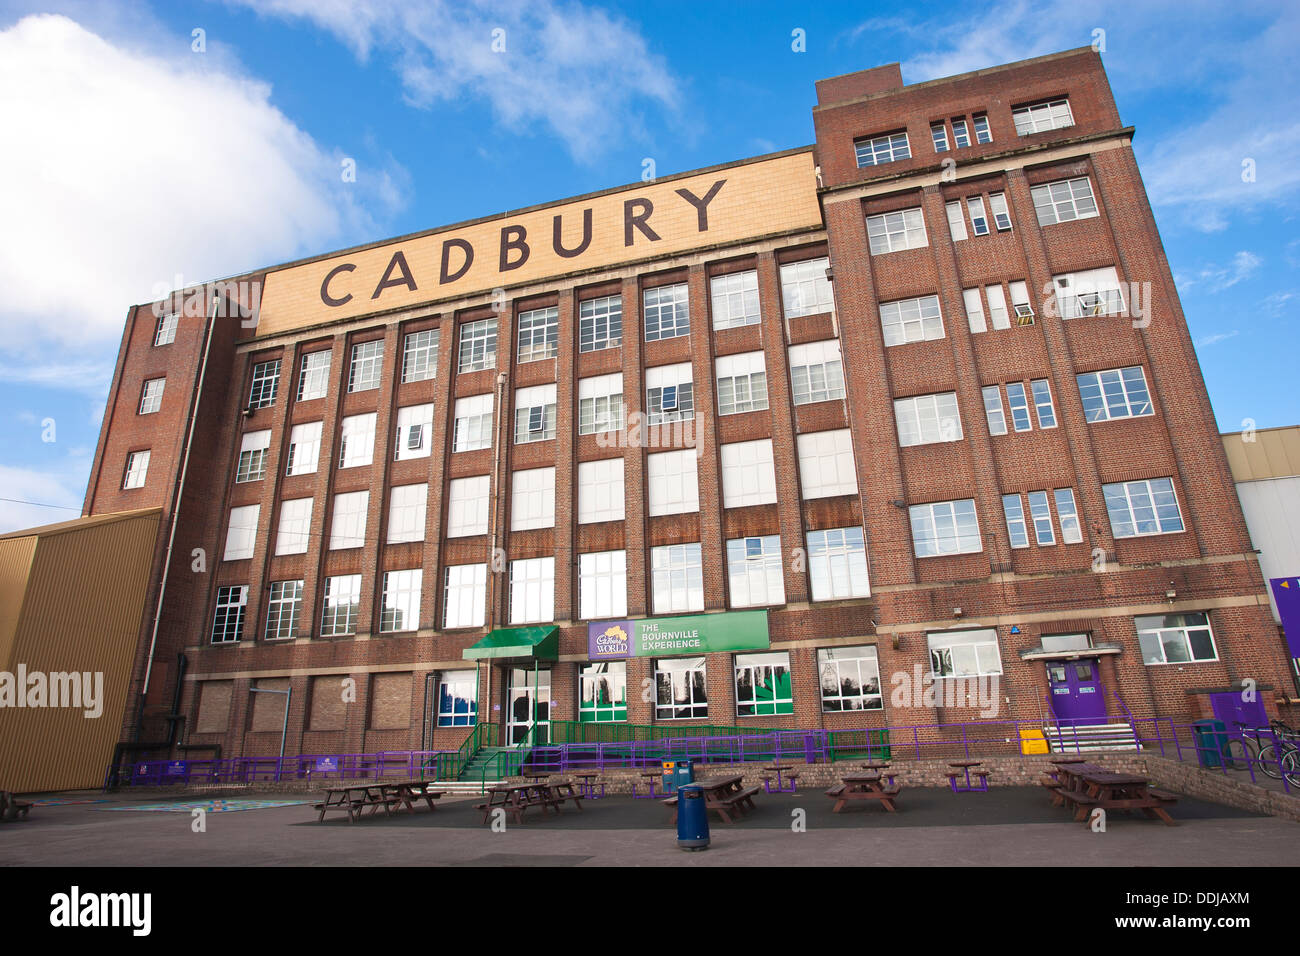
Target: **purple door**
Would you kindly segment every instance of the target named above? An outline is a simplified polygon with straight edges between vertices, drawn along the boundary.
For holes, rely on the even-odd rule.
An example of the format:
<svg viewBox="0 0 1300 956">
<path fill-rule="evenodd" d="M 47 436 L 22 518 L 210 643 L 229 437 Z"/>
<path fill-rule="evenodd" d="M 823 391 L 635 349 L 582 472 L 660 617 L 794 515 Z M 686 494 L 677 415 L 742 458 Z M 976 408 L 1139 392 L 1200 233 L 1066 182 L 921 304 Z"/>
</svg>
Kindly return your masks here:
<svg viewBox="0 0 1300 956">
<path fill-rule="evenodd" d="M 1245 731 L 1269 728 L 1269 721 L 1262 698 L 1256 693 L 1253 700 L 1244 700 L 1241 692 L 1231 691 L 1210 694 L 1213 716 L 1224 722 L 1226 729 L 1230 736 L 1239 737 Z"/>
<path fill-rule="evenodd" d="M 1047 664 L 1050 697 L 1053 712 L 1059 722 L 1076 724 L 1094 724 L 1106 722 L 1105 692 L 1100 680 L 1097 659 L 1079 659 L 1066 661 L 1054 661 Z"/>
</svg>

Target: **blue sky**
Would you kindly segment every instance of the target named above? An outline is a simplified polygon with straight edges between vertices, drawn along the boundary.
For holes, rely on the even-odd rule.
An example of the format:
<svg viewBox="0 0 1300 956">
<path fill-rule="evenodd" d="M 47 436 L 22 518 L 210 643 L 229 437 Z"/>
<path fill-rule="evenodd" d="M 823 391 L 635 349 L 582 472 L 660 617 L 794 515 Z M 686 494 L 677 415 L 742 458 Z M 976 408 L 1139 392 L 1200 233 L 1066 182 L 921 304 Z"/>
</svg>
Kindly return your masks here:
<svg viewBox="0 0 1300 956">
<path fill-rule="evenodd" d="M 11 147 L 0 151 L 0 417 L 7 439 L 0 451 L 0 498 L 62 506 L 66 511 L 0 500 L 0 531 L 65 519 L 80 507 L 127 307 L 190 284 L 342 247 L 639 180 L 647 158 L 661 176 L 811 142 L 814 80 L 898 60 L 908 84 L 1105 40 L 1103 57 L 1124 122 L 1138 128 L 1134 144 L 1222 431 L 1300 423 L 1292 353 L 1300 310 L 1300 124 L 1290 86 L 1300 10 L 1288 3 L 1088 2 L 913 4 L 511 3 L 287 0 L 27 4 L 0 0 L 0 115 Z M 806 52 L 791 49 L 794 30 L 804 31 Z M 340 170 L 351 159 L 357 181 L 344 183 Z"/>
</svg>

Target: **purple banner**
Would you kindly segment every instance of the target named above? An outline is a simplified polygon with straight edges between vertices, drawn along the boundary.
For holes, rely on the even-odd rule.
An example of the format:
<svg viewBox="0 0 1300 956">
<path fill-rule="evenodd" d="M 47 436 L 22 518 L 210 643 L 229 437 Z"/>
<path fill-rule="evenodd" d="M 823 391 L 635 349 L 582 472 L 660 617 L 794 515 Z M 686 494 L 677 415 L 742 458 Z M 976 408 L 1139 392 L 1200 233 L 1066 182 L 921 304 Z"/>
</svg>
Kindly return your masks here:
<svg viewBox="0 0 1300 956">
<path fill-rule="evenodd" d="M 589 654 L 592 661 L 622 659 L 632 656 L 632 622 L 628 620 L 606 621 L 589 624 Z"/>
<path fill-rule="evenodd" d="M 1300 578 L 1277 578 L 1269 581 L 1292 658 L 1300 658 Z"/>
</svg>

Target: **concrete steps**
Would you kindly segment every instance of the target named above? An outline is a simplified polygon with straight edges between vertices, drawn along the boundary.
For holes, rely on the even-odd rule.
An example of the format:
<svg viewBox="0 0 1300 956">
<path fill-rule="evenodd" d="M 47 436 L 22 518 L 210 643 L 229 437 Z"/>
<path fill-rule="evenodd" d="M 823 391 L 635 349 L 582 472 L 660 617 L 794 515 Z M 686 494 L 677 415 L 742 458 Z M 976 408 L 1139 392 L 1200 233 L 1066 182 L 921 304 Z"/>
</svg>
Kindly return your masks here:
<svg viewBox="0 0 1300 956">
<path fill-rule="evenodd" d="M 1085 753 L 1107 751 L 1137 751 L 1141 749 L 1131 725 L 1125 722 L 1072 726 L 1048 724 L 1043 728 L 1051 753 Z"/>
</svg>

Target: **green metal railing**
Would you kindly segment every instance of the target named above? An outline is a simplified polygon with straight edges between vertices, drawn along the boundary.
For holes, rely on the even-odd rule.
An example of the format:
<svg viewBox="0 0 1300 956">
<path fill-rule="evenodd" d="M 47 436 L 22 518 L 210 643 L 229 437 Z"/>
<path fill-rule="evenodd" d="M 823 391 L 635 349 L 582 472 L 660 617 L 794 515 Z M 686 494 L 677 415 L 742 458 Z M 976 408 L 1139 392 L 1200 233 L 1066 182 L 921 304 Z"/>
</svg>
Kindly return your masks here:
<svg viewBox="0 0 1300 956">
<path fill-rule="evenodd" d="M 499 738 L 499 731 L 496 723 L 477 723 L 471 733 L 455 753 L 438 754 L 436 765 L 436 780 L 457 780 L 481 748 L 487 746 L 496 746 Z"/>
<path fill-rule="evenodd" d="M 832 761 L 855 759 L 891 759 L 891 750 L 888 730 L 861 730 L 827 731 L 826 736 L 826 749 Z"/>
</svg>

